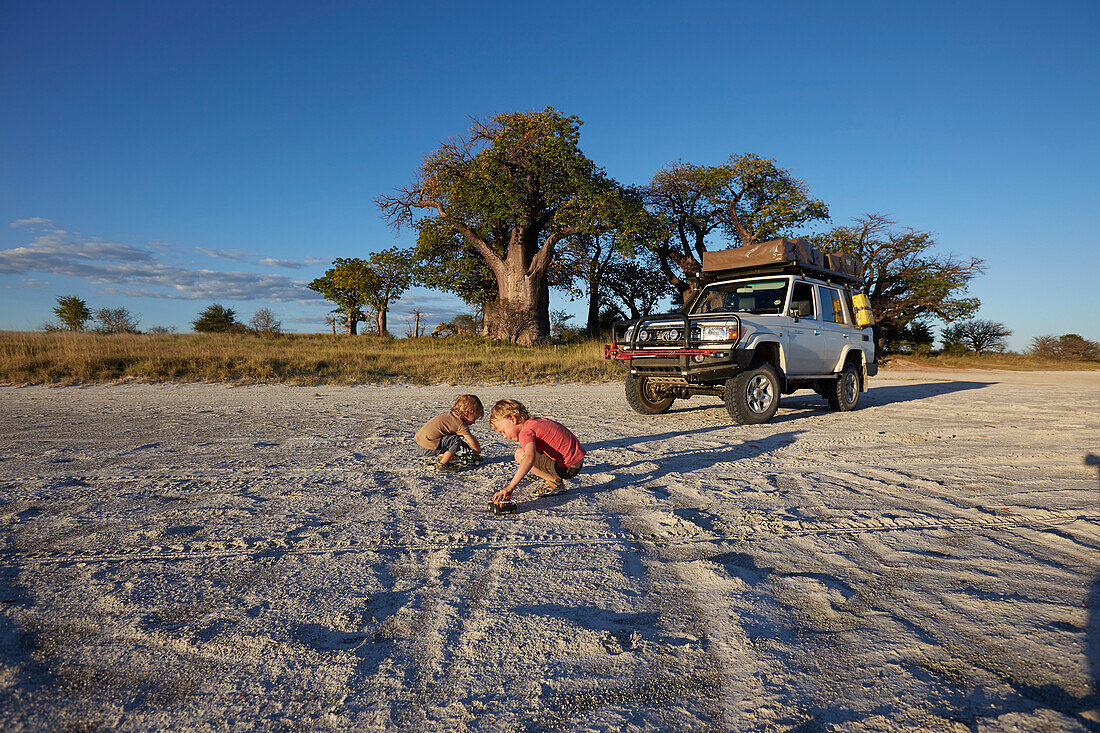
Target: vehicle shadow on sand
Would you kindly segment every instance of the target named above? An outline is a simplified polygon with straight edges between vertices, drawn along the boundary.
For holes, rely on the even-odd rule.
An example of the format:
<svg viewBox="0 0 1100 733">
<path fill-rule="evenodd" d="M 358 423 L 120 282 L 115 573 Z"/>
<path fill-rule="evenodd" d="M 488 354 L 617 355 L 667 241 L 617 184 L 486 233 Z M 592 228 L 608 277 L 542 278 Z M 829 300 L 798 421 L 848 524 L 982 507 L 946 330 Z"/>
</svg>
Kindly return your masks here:
<svg viewBox="0 0 1100 733">
<path fill-rule="evenodd" d="M 645 486 L 659 481 L 672 474 L 686 474 L 710 468 L 717 464 L 752 459 L 787 447 L 795 443 L 802 431 L 790 431 L 753 439 L 733 442 L 723 446 L 705 446 L 687 450 L 664 452 L 657 450 L 639 454 L 637 459 L 626 463 L 611 464 L 600 461 L 587 462 L 582 473 L 611 475 L 607 480 L 573 486 L 567 494 L 548 497 L 539 501 L 543 507 L 558 506 L 568 503 L 574 497 L 631 486 Z M 640 443 L 647 444 L 666 439 L 726 430 L 729 426 L 717 426 L 698 430 L 674 432 L 653 436 L 640 436 L 636 439 L 606 440 L 588 445 L 589 455 L 596 459 L 595 451 L 601 449 L 627 448 L 632 444 Z M 659 494 L 664 490 L 659 487 L 652 487 Z M 637 467 L 643 467 L 642 472 L 633 472 Z"/>
<path fill-rule="evenodd" d="M 983 382 L 956 381 L 952 382 L 936 382 L 891 386 L 872 386 L 861 397 L 861 404 L 869 406 L 877 406 L 926 399 L 959 392 L 984 388 L 993 386 L 996 382 Z"/>
<path fill-rule="evenodd" d="M 862 407 L 880 406 L 926 399 L 968 390 L 982 389 L 994 385 L 994 382 L 935 382 L 907 385 L 871 387 L 861 395 L 857 410 Z M 778 414 L 768 422 L 774 424 L 832 411 L 825 399 L 809 391 L 800 391 L 790 395 L 782 396 Z M 704 397 L 692 397 L 692 403 L 679 399 L 671 409 L 671 413 L 686 413 L 713 410 L 726 410 L 720 397 Z"/>
</svg>

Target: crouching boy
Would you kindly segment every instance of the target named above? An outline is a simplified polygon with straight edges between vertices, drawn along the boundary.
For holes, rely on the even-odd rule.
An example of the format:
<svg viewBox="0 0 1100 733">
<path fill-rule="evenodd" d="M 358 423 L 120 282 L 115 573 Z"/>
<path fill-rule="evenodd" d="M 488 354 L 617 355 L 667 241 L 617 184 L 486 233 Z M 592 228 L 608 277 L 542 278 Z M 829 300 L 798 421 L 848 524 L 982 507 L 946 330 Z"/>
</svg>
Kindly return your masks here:
<svg viewBox="0 0 1100 733">
<path fill-rule="evenodd" d="M 432 418 L 415 434 L 414 440 L 422 449 L 425 456 L 440 456 L 435 470 L 447 473 L 459 470 L 461 462 L 451 460 L 458 454 L 471 451 L 472 457 L 480 458 L 481 448 L 478 442 L 469 431 L 469 427 L 484 415 L 484 410 L 480 400 L 476 395 L 465 394 L 457 396 L 450 411 Z"/>
<path fill-rule="evenodd" d="M 574 478 L 581 469 L 586 452 L 572 432 L 556 421 L 539 417 L 532 418 L 523 404 L 515 400 L 505 399 L 495 403 L 490 416 L 490 427 L 504 437 L 519 442 L 520 446 L 515 455 L 518 466 L 512 479 L 504 488 L 494 494 L 493 501 L 499 504 L 509 504 L 512 492 L 526 474 L 532 472 L 547 482 L 534 493 L 539 496 L 563 493 L 566 489 L 562 480 Z"/>
</svg>

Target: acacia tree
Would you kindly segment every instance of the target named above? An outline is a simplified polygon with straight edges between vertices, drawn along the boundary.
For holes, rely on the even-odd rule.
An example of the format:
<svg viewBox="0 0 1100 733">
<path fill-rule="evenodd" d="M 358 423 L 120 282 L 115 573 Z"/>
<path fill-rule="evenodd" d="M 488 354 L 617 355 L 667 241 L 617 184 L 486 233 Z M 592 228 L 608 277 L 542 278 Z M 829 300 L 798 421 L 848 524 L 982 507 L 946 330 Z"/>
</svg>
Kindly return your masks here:
<svg viewBox="0 0 1100 733">
<path fill-rule="evenodd" d="M 586 325 L 586 332 L 589 337 L 594 337 L 599 333 L 600 305 L 603 298 L 602 284 L 605 273 L 616 255 L 622 256 L 612 236 L 582 234 L 568 238 L 559 244 L 553 267 L 552 279 L 573 297 L 586 298 L 588 302 Z"/>
<path fill-rule="evenodd" d="M 752 154 L 732 155 L 727 162 L 718 166 L 696 165 L 679 161 L 657 172 L 644 192 L 647 208 L 663 221 L 663 226 L 651 228 L 650 246 L 657 255 L 661 271 L 677 292 L 680 303 L 690 303 L 700 288 L 701 260 L 708 247 L 708 240 L 717 231 L 722 231 L 729 239 L 727 246 L 742 246 L 783 236 L 811 221 L 828 219 L 828 210 L 823 201 L 809 197 L 807 185 L 768 159 Z"/>
<path fill-rule="evenodd" d="M 87 322 L 93 317 L 84 300 L 76 296 L 58 296 L 57 305 L 52 310 L 64 328 L 73 331 L 83 331 Z"/>
<path fill-rule="evenodd" d="M 668 281 L 653 275 L 656 268 L 654 253 L 641 251 L 636 258 L 612 262 L 605 274 L 604 284 L 607 291 L 612 296 L 607 304 L 626 317 L 633 320 L 653 313 L 660 301 L 677 293 Z"/>
<path fill-rule="evenodd" d="M 934 252 L 935 240 L 931 233 L 908 228 L 898 231 L 893 229 L 894 221 L 883 214 L 865 214 L 849 226 L 841 226 L 811 239 L 825 252 L 840 252 L 852 255 L 863 264 L 869 299 L 877 321 L 887 341 L 900 339 L 909 325 L 935 317 L 948 323 L 972 316 L 980 306 L 979 299 L 962 297 L 971 279 L 984 271 L 984 261 L 978 258 L 965 259 L 953 254 L 942 255 Z"/>
<path fill-rule="evenodd" d="M 585 333 L 590 337 L 598 336 L 601 326 L 601 306 L 607 304 L 608 296 L 604 283 L 607 274 L 612 267 L 626 262 L 638 249 L 638 243 L 653 220 L 644 210 L 638 193 L 628 188 L 614 203 L 617 208 L 613 213 L 609 211 L 602 218 L 608 225 L 604 231 L 597 228 L 564 239 L 559 244 L 551 270 L 551 284 L 560 287 L 576 297 L 586 298 L 588 303 Z M 644 276 L 653 280 L 651 272 Z"/>
<path fill-rule="evenodd" d="M 967 345 L 979 356 L 986 351 L 1003 351 L 1005 347 L 1003 340 L 1013 332 L 1002 323 L 986 320 L 971 320 L 958 325 L 959 333 L 961 342 Z"/>
<path fill-rule="evenodd" d="M 336 336 L 336 328 L 339 321 L 336 311 L 333 311 L 325 315 L 324 321 L 326 325 L 330 327 L 334 336 Z"/>
<path fill-rule="evenodd" d="M 491 271 L 496 290 L 490 302 L 483 302 L 486 335 L 528 344 L 550 332 L 547 275 L 557 241 L 565 237 L 599 228 L 608 203 L 620 194 L 620 187 L 579 150 L 580 120 L 548 107 L 541 112 L 501 114 L 486 120 L 474 120 L 467 138 L 445 143 L 426 157 L 414 182 L 391 196 L 380 196 L 377 203 L 393 227 L 415 224 L 417 209 L 429 211 L 435 222 L 419 228 L 418 253 L 461 243 L 461 249 L 451 252 L 450 260 L 467 275 L 476 270 L 467 257 L 475 253 Z M 477 280 L 473 291 L 484 290 L 484 281 Z"/>
</svg>

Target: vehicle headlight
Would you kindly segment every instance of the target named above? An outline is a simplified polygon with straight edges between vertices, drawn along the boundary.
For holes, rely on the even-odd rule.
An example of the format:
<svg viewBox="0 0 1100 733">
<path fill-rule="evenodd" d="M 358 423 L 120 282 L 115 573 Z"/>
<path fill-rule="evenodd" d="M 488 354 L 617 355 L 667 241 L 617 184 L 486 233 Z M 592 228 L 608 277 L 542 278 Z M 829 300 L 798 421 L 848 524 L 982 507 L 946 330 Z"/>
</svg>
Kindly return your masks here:
<svg viewBox="0 0 1100 733">
<path fill-rule="evenodd" d="M 650 333 L 645 330 L 641 330 L 638 332 L 637 341 L 640 342 L 644 342 L 648 341 L 650 337 Z"/>
<path fill-rule="evenodd" d="M 680 332 L 675 329 L 671 329 L 673 330 L 668 330 L 661 333 L 661 338 L 666 341 L 674 341 L 680 338 Z"/>
<path fill-rule="evenodd" d="M 701 333 L 701 340 L 708 341 L 736 341 L 738 337 L 738 331 L 736 327 L 718 326 L 703 326 Z"/>
</svg>

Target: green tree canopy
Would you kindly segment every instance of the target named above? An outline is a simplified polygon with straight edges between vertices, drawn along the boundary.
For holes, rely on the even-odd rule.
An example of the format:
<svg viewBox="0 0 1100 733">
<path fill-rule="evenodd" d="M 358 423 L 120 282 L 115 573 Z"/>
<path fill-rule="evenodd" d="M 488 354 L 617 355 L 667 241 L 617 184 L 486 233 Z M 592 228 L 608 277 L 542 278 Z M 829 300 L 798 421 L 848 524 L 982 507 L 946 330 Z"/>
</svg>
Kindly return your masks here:
<svg viewBox="0 0 1100 733">
<path fill-rule="evenodd" d="M 810 198 L 805 182 L 794 177 L 790 171 L 778 167 L 773 160 L 750 154 L 732 156 L 723 167 L 729 172 L 718 199 L 726 208 L 722 224 L 732 236 L 736 236 L 743 245 L 766 241 L 791 234 L 796 229 L 812 221 L 829 219 L 828 208 L 822 200 Z"/>
<path fill-rule="evenodd" d="M 644 193 L 647 208 L 663 222 L 663 226 L 650 227 L 650 247 L 656 252 L 662 273 L 678 293 L 681 302 L 690 302 L 700 286 L 701 260 L 714 233 L 720 231 L 726 235 L 725 247 L 735 247 L 785 236 L 811 221 L 828 219 L 828 210 L 823 201 L 809 197 L 807 185 L 769 159 L 752 154 L 732 155 L 726 163 L 716 166 L 697 165 L 678 161 L 655 174 Z"/>
<path fill-rule="evenodd" d="M 611 262 L 605 273 L 604 286 L 608 294 L 607 305 L 624 318 L 635 319 L 654 313 L 659 303 L 675 294 L 673 287 L 668 281 L 654 275 L 658 268 L 654 253 L 640 250 L 635 258 Z"/>
<path fill-rule="evenodd" d="M 337 258 L 323 276 L 315 279 L 308 284 L 308 289 L 315 291 L 337 306 L 333 312 L 343 316 L 348 335 L 357 335 L 357 324 L 367 318 L 361 308 L 367 301 L 367 295 L 375 287 L 377 276 L 370 269 L 366 261 L 358 258 Z"/>
<path fill-rule="evenodd" d="M 487 120 L 475 120 L 467 138 L 444 143 L 426 158 L 414 182 L 391 196 L 380 197 L 377 203 L 393 226 L 414 225 L 418 210 L 427 210 L 437 223 L 419 227 L 418 254 L 434 262 L 435 280 L 456 283 L 462 276 L 479 274 L 467 258 L 475 253 L 491 271 L 496 287 L 491 303 L 483 302 L 488 335 L 528 343 L 549 332 L 548 271 L 557 241 L 572 234 L 605 230 L 618 207 L 615 200 L 622 196 L 622 189 L 579 149 L 580 120 L 548 107 L 540 112 L 500 114 Z M 462 247 L 450 255 L 457 272 L 449 271 L 438 248 L 458 244 L 460 234 Z M 468 298 L 484 290 L 484 280 L 477 276 L 469 286 L 461 286 L 460 297 Z M 518 321 L 527 322 L 522 329 L 514 326 Z"/>
<path fill-rule="evenodd" d="M 85 301 L 76 296 L 58 296 L 57 305 L 52 309 L 64 329 L 75 331 L 82 331 L 93 315 L 86 305 Z"/>
<path fill-rule="evenodd" d="M 965 259 L 953 254 L 939 254 L 934 251 L 936 244 L 933 234 L 909 228 L 895 231 L 893 220 L 881 214 L 868 214 L 854 220 L 853 225 L 836 227 L 829 232 L 813 237 L 812 242 L 826 252 L 840 252 L 850 254 L 863 263 L 869 298 L 878 324 L 884 332 L 886 340 L 898 340 L 910 324 L 936 318 L 948 323 L 967 318 L 975 313 L 980 305 L 979 299 L 963 297 L 971 279 L 984 271 L 984 261 L 977 258 Z"/>
<path fill-rule="evenodd" d="M 494 273 L 484 258 L 468 245 L 464 236 L 437 217 L 427 217 L 417 221 L 418 237 L 414 255 L 417 266 L 414 282 L 425 287 L 452 293 L 481 314 L 485 304 L 495 299 L 499 290 Z"/>
<path fill-rule="evenodd" d="M 200 333 L 231 332 L 243 331 L 245 327 L 236 320 L 234 309 L 225 307 L 215 302 L 201 312 L 196 320 L 192 321 L 192 325 L 195 331 Z"/>
<path fill-rule="evenodd" d="M 394 247 L 374 254 L 369 258 L 367 265 L 369 269 L 375 276 L 370 288 L 365 293 L 365 300 L 375 317 L 377 335 L 382 336 L 387 334 L 387 316 L 390 304 L 400 298 L 401 294 L 408 288 L 413 278 L 413 257 L 412 252 Z"/>
<path fill-rule="evenodd" d="M 307 287 L 337 305 L 335 311 L 344 317 L 348 334 L 357 334 L 357 324 L 367 318 L 363 310 L 364 305 L 374 317 L 377 335 L 385 335 L 387 331 L 387 315 L 390 304 L 402 294 L 412 280 L 413 257 L 410 251 L 391 248 L 374 254 L 367 260 L 356 258 L 338 258 L 324 276 L 315 279 Z"/>
<path fill-rule="evenodd" d="M 610 269 L 629 260 L 639 248 L 646 227 L 652 218 L 645 212 L 638 192 L 632 189 L 624 189 L 622 196 L 607 200 L 608 211 L 600 216 L 610 225 L 604 231 L 587 231 L 567 237 L 559 242 L 550 274 L 551 284 L 567 291 L 574 297 L 581 297 L 587 299 L 586 335 L 596 337 L 601 330 L 601 314 L 606 310 L 609 294 L 604 281 Z M 654 273 L 648 273 L 647 278 L 652 279 Z"/>
</svg>

